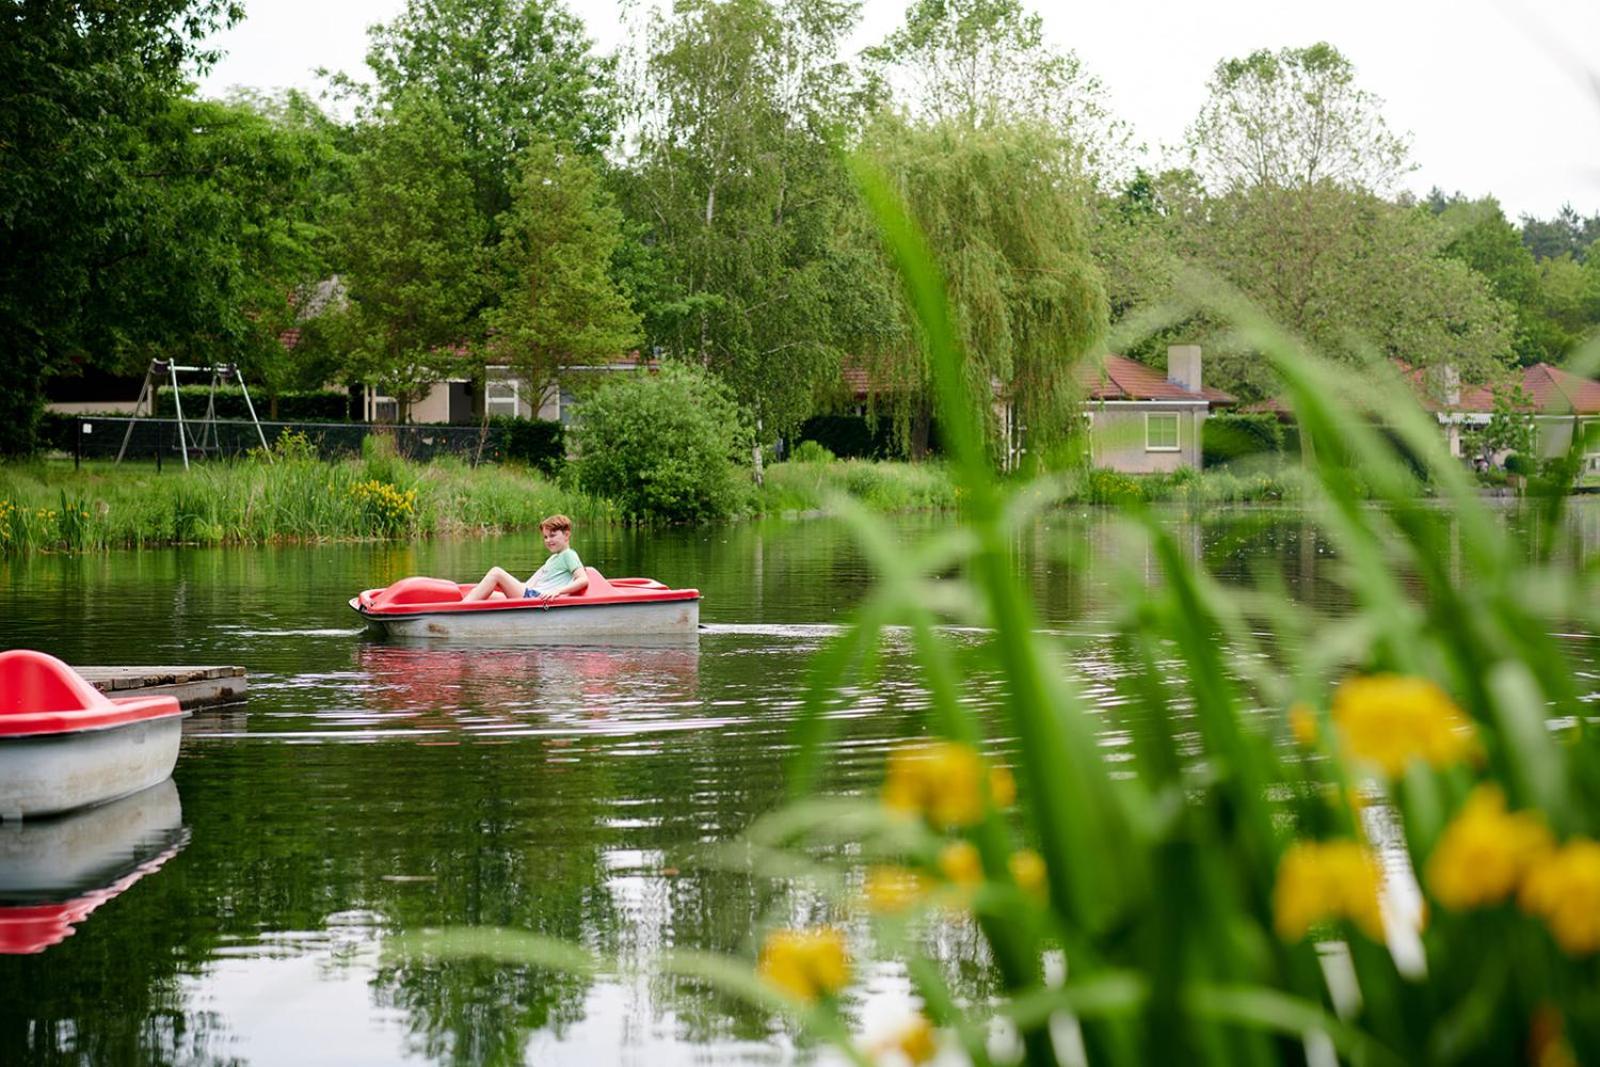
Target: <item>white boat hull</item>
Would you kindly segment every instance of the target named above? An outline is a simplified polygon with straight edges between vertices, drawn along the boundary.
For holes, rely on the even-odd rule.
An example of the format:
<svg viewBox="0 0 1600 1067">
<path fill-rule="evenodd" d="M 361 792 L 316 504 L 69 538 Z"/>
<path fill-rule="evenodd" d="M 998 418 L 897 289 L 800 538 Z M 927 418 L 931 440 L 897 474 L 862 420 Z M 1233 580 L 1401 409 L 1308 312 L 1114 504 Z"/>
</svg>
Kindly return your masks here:
<svg viewBox="0 0 1600 1067">
<path fill-rule="evenodd" d="M 181 720 L 187 715 L 172 715 L 108 728 L 85 730 L 71 733 L 0 737 L 0 819 L 9 820 L 49 815 L 104 803 L 144 790 L 172 776 L 182 737 Z"/>
<path fill-rule="evenodd" d="M 67 817 L 0 826 L 0 901 L 62 899 L 112 884 L 142 863 L 176 843 L 182 835 L 182 809 L 175 783 L 169 778 L 148 789 Z"/>
<path fill-rule="evenodd" d="M 541 642 L 574 642 L 655 638 L 695 639 L 699 623 L 699 599 L 685 599 L 619 604 L 580 605 L 495 611 L 448 611 L 377 615 L 362 612 L 370 627 L 394 638 L 472 639 L 491 643 L 503 640 Z"/>
</svg>

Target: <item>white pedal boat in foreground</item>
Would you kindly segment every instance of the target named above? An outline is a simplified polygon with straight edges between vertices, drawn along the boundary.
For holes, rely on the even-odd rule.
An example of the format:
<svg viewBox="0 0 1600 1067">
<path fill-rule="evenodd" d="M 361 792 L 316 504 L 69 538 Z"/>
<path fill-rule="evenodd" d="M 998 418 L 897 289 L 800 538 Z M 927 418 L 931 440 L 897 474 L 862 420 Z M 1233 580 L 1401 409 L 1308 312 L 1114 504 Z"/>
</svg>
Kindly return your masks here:
<svg viewBox="0 0 1600 1067">
<path fill-rule="evenodd" d="M 188 715 L 170 695 L 108 699 L 62 661 L 38 651 L 15 650 L 0 652 L 0 821 L 49 815 L 103 803 L 146 789 L 171 776 L 181 743 L 181 721 Z"/>
<path fill-rule="evenodd" d="M 698 630 L 700 593 L 695 589 L 672 589 L 653 579 L 635 578 L 607 579 L 593 568 L 586 568 L 590 581 L 584 592 L 548 600 L 495 598 L 469 603 L 462 599 L 473 585 L 426 577 L 405 578 L 385 588 L 364 591 L 348 602 L 372 628 L 393 637 L 500 639 L 567 641 L 649 638 L 691 638 Z"/>
</svg>

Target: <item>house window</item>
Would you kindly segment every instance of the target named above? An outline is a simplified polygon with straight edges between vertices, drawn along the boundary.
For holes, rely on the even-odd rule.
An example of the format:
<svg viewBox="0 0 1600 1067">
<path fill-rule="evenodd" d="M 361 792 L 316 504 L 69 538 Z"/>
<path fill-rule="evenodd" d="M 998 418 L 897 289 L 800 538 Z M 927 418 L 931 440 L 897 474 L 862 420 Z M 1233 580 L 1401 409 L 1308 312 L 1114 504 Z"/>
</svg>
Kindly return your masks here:
<svg viewBox="0 0 1600 1067">
<path fill-rule="evenodd" d="M 491 416 L 500 415 L 508 415 L 514 417 L 519 414 L 519 382 L 514 379 L 488 380 L 485 384 L 485 403 L 486 413 Z"/>
<path fill-rule="evenodd" d="M 1175 412 L 1150 412 L 1145 415 L 1146 437 L 1146 451 L 1176 451 L 1180 450 L 1179 427 L 1180 415 Z"/>
</svg>

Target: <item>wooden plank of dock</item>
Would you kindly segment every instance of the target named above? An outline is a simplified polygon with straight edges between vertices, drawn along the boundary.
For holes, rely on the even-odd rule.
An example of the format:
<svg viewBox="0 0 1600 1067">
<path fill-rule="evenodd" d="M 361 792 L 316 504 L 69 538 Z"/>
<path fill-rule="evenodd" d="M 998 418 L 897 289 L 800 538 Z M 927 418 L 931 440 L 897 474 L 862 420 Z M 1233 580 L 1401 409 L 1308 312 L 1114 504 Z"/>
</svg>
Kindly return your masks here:
<svg viewBox="0 0 1600 1067">
<path fill-rule="evenodd" d="M 183 708 L 209 707 L 240 702 L 246 700 L 247 682 L 245 668 L 234 666 L 89 666 L 74 669 L 101 692 L 114 697 L 149 695 L 175 695 Z"/>
</svg>

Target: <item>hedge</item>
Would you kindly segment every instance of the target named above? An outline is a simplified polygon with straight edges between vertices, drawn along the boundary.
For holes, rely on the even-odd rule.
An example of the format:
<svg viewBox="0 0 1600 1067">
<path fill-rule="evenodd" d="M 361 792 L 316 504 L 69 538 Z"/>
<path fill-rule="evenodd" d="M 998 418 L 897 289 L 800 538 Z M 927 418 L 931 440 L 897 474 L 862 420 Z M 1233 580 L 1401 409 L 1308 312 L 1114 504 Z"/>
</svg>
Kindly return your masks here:
<svg viewBox="0 0 1600 1067">
<path fill-rule="evenodd" d="M 1206 418 L 1202 425 L 1203 466 L 1208 467 L 1226 464 L 1247 456 L 1282 453 L 1284 449 L 1284 428 L 1274 414 L 1218 414 Z"/>
</svg>

